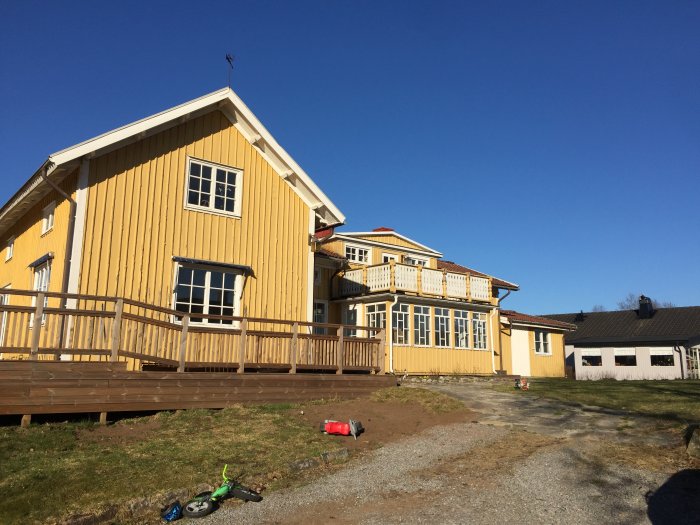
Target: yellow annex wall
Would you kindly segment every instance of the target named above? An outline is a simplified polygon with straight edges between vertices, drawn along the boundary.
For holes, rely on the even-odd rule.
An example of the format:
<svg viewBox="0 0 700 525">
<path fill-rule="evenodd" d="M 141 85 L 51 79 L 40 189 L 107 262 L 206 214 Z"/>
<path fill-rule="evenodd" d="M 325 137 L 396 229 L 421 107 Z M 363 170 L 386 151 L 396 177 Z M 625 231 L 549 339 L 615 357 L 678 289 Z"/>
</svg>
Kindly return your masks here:
<svg viewBox="0 0 700 525">
<path fill-rule="evenodd" d="M 241 315 L 282 319 L 307 319 L 310 209 L 220 111 L 215 111 L 90 161 L 88 197 L 79 293 L 126 297 L 171 308 L 175 265 L 171 257 L 176 256 L 251 266 L 254 274 L 246 279 L 241 305 Z M 184 209 L 187 156 L 243 169 L 243 199 L 240 219 Z"/>
<path fill-rule="evenodd" d="M 509 375 L 513 373 L 512 358 L 512 345 L 511 340 L 512 334 L 512 330 L 510 326 L 506 327 L 499 322 L 498 326 L 500 327 L 500 350 L 496 356 L 496 368 L 503 370 Z"/>
<path fill-rule="evenodd" d="M 549 332 L 549 340 L 551 347 L 551 355 L 541 355 L 535 353 L 535 345 L 534 330 L 529 330 L 528 336 L 529 340 L 530 364 L 531 376 L 536 377 L 565 377 L 564 337 L 562 333 Z"/>
</svg>

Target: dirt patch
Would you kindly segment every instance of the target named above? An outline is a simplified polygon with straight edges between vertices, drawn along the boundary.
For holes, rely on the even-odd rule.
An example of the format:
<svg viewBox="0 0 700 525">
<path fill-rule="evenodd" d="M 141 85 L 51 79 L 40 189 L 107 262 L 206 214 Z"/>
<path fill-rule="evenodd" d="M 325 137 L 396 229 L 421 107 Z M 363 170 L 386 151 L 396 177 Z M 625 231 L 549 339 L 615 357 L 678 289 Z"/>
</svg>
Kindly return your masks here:
<svg viewBox="0 0 700 525">
<path fill-rule="evenodd" d="M 418 433 L 430 427 L 474 420 L 476 414 L 463 407 L 449 412 L 436 413 L 418 403 L 410 404 L 393 401 L 376 401 L 371 399 L 361 398 L 347 401 L 327 402 L 321 405 L 315 404 L 304 404 L 290 411 L 290 415 L 318 428 L 321 422 L 327 419 L 342 421 L 353 419 L 361 421 L 366 431 L 355 441 L 352 437 L 327 435 L 328 442 L 339 443 L 353 451 L 368 450 Z"/>
<path fill-rule="evenodd" d="M 87 443 L 98 443 L 102 445 L 117 445 L 133 443 L 143 441 L 162 428 L 162 426 L 155 416 L 146 418 L 142 418 L 136 423 L 124 421 L 109 425 L 90 428 L 78 429 L 76 435 L 78 442 Z"/>
</svg>

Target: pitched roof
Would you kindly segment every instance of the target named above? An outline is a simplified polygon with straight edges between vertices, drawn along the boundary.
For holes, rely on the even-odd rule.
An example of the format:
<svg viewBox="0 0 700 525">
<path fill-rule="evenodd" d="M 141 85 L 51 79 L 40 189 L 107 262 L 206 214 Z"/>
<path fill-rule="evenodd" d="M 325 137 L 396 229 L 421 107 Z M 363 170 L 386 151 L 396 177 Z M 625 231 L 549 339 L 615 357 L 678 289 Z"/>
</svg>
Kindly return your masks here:
<svg viewBox="0 0 700 525">
<path fill-rule="evenodd" d="M 367 243 L 377 243 L 377 241 L 369 241 L 363 237 L 371 237 L 394 236 L 408 243 L 413 244 L 416 248 L 410 248 L 403 246 L 399 248 L 409 251 L 413 251 L 434 257 L 442 257 L 442 253 L 435 250 L 403 235 L 390 228 L 378 229 L 366 232 L 335 232 L 331 237 L 332 240 L 334 238 Z"/>
<path fill-rule="evenodd" d="M 30 179 L 0 209 L 0 234 L 6 230 L 27 208 L 35 204 L 49 191 L 50 187 L 44 177 L 48 177 L 54 182 L 60 182 L 68 173 L 79 165 L 80 159 L 94 157 L 136 141 L 212 111 L 220 110 L 248 141 L 254 146 L 273 168 L 315 212 L 320 221 L 328 225 L 344 223 L 346 218 L 304 171 L 277 142 L 252 112 L 230 88 L 225 88 L 116 129 L 50 155 Z"/>
<path fill-rule="evenodd" d="M 459 273 L 469 273 L 469 274 L 481 277 L 489 277 L 488 275 L 450 261 L 444 260 L 438 260 L 437 265 L 438 269 L 444 269 L 450 272 Z M 503 289 L 507 289 L 515 291 L 519 290 L 519 285 L 491 276 L 494 287 Z"/>
<path fill-rule="evenodd" d="M 647 319 L 640 319 L 636 310 L 558 314 L 543 316 L 551 319 L 576 324 L 577 328 L 575 332 L 566 335 L 566 344 L 590 345 L 605 344 L 620 344 L 631 343 L 640 344 L 669 343 L 685 344 L 690 340 L 700 337 L 700 306 L 664 308 L 656 309 L 652 317 Z"/>
<path fill-rule="evenodd" d="M 507 317 L 510 322 L 537 325 L 565 330 L 576 330 L 576 325 L 570 323 L 537 316 L 534 316 L 510 310 L 501 310 L 501 315 Z"/>
</svg>

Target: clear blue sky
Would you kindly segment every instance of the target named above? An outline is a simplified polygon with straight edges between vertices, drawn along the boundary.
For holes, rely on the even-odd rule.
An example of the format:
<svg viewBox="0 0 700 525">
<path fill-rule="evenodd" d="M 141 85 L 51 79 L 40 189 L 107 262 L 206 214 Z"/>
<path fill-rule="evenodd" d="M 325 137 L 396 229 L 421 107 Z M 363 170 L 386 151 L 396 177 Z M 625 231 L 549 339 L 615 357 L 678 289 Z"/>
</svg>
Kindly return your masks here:
<svg viewBox="0 0 700 525">
<path fill-rule="evenodd" d="M 534 313 L 577 311 L 601 304 L 611 308 L 630 291 L 683 305 L 700 304 L 700 2 L 684 1 L 337 2 L 325 0 L 314 2 L 4 2 L 0 26 L 0 154 L 4 160 L 0 198 L 4 203 L 51 153 L 100 133 L 223 87 L 226 83 L 225 52 L 236 54 L 233 88 L 346 215 L 349 232 L 387 226 L 443 252 L 447 258 L 521 284 L 521 290 L 507 299 L 503 306 Z"/>
</svg>

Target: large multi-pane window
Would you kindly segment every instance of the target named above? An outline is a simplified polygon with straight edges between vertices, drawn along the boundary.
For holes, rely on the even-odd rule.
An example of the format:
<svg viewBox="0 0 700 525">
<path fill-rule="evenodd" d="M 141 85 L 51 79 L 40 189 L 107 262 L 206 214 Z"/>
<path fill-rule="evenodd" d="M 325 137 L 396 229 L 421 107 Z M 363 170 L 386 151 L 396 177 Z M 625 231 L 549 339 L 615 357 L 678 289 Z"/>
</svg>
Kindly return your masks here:
<svg viewBox="0 0 700 525">
<path fill-rule="evenodd" d="M 473 347 L 476 349 L 487 349 L 486 322 L 486 314 L 484 313 L 472 312 L 472 330 L 474 341 Z"/>
<path fill-rule="evenodd" d="M 202 161 L 190 159 L 188 172 L 187 203 L 188 207 L 233 215 L 240 215 L 240 191 L 242 172 L 236 169 Z"/>
<path fill-rule="evenodd" d="M 451 346 L 450 337 L 450 318 L 449 309 L 445 308 L 435 308 L 434 313 L 435 335 L 435 345 L 438 347 L 447 347 Z"/>
<path fill-rule="evenodd" d="M 366 320 L 367 326 L 375 328 L 386 328 L 386 304 L 370 304 L 365 307 L 366 316 Z M 375 334 L 373 334 L 367 334 L 371 336 Z"/>
<path fill-rule="evenodd" d="M 179 266 L 174 296 L 175 310 L 191 314 L 191 322 L 195 323 L 216 324 L 233 324 L 232 319 L 204 319 L 200 314 L 231 317 L 235 315 L 236 279 L 237 273 L 229 271 L 200 266 Z"/>
<path fill-rule="evenodd" d="M 392 319 L 393 343 L 399 345 L 409 345 L 409 339 L 410 325 L 409 304 L 398 304 L 398 303 L 393 306 Z"/>
<path fill-rule="evenodd" d="M 462 310 L 454 310 L 454 326 L 455 348 L 469 348 L 469 312 Z"/>
<path fill-rule="evenodd" d="M 424 306 L 414 306 L 414 345 L 419 346 L 426 346 L 430 344 L 430 307 Z"/>
<path fill-rule="evenodd" d="M 535 353 L 538 354 L 548 355 L 552 353 L 551 352 L 549 346 L 549 336 L 547 332 L 540 330 L 534 330 L 535 346 Z"/>
<path fill-rule="evenodd" d="M 349 261 L 357 263 L 365 264 L 369 264 L 370 260 L 370 249 L 364 248 L 358 246 L 346 245 L 345 250 L 345 256 Z"/>
</svg>

